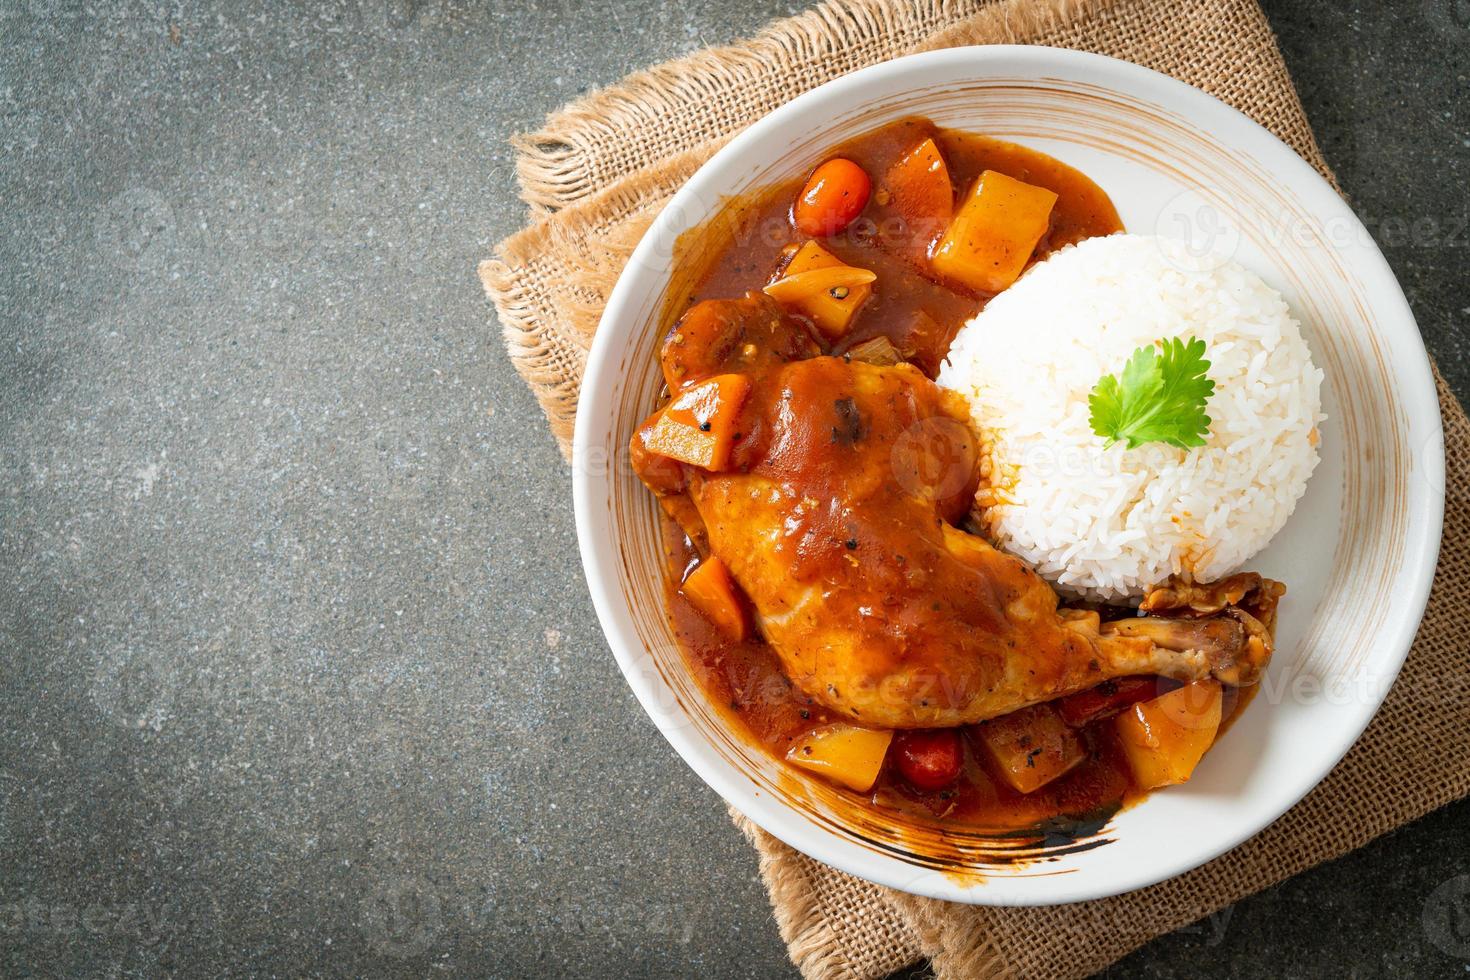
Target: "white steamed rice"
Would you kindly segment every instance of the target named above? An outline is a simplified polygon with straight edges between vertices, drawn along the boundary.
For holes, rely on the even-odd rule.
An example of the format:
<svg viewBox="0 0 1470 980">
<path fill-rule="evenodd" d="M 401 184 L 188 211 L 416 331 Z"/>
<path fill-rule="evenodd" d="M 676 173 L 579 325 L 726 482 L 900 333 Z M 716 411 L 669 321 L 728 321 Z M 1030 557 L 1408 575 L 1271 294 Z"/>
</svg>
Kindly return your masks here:
<svg viewBox="0 0 1470 980">
<path fill-rule="evenodd" d="M 981 523 L 995 544 L 1031 563 L 1044 577 L 1068 593 L 1103 601 L 1137 600 L 1148 588 L 1179 572 L 1209 582 L 1235 570 L 1267 544 L 1288 519 L 1317 463 L 1321 375 L 1282 297 L 1248 270 L 1233 262 L 1193 255 L 1184 244 L 1152 237 L 1121 235 L 1086 240 L 1039 263 L 959 331 L 938 382 L 967 396 L 986 447 L 985 480 L 976 502 Z M 1131 451 L 1121 442 L 1107 449 L 1090 427 L 1088 395 L 1103 375 L 1119 373 L 1133 350 L 1167 337 L 1204 339 L 1215 389 L 1205 408 L 1212 421 L 1205 446 L 1187 452 L 1155 442 Z"/>
</svg>

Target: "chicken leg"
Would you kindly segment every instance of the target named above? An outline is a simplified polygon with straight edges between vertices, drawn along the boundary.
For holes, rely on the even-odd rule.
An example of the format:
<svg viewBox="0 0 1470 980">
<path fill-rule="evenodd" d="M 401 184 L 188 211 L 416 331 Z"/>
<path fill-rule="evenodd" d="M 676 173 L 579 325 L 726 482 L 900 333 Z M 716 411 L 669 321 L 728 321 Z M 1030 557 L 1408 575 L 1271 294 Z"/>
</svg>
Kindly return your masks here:
<svg viewBox="0 0 1470 980">
<path fill-rule="evenodd" d="M 742 439 L 726 472 L 689 471 L 688 490 L 713 554 L 720 556 L 752 603 L 761 629 L 793 683 L 835 711 L 867 724 L 895 728 L 943 727 L 981 721 L 1131 674 L 1158 674 L 1188 680 L 1214 676 L 1236 684 L 1253 682 L 1269 654 L 1269 634 L 1258 617 L 1228 607 L 1208 615 L 1101 622 L 1096 613 L 1060 609 L 1056 593 L 1025 564 L 959 527 L 975 491 L 977 451 L 962 398 L 941 389 L 911 365 L 879 366 L 829 356 L 753 359 L 750 343 L 722 343 L 745 360 L 752 383 L 741 418 Z M 782 315 L 766 300 L 755 298 L 720 302 L 719 320 L 728 326 L 745 314 L 754 322 Z M 673 355 L 689 363 L 692 331 L 684 332 Z M 723 366 L 704 356 L 702 367 L 712 373 Z"/>
</svg>

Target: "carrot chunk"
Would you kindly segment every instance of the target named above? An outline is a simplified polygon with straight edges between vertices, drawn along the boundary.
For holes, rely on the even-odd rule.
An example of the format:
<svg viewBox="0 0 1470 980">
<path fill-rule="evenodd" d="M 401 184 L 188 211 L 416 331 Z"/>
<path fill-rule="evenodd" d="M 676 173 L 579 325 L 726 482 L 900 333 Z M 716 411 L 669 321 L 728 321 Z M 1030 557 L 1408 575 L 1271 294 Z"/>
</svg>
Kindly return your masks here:
<svg viewBox="0 0 1470 980">
<path fill-rule="evenodd" d="M 726 566 L 718 557 L 712 556 L 707 558 L 687 576 L 679 589 L 695 608 L 732 640 L 741 641 L 747 637 L 748 621 L 744 603 Z"/>
<path fill-rule="evenodd" d="M 999 775 L 1020 793 L 1031 793 L 1070 771 L 1086 758 L 1086 750 L 1079 736 L 1068 727 L 1051 704 L 1038 704 L 974 726 L 976 733 Z"/>
<path fill-rule="evenodd" d="M 1191 683 L 1156 698 L 1134 704 L 1129 711 L 1118 716 L 1115 722 L 1120 743 L 1138 786 L 1144 790 L 1187 781 L 1216 737 L 1222 715 L 1223 691 L 1218 681 L 1208 679 Z"/>
<path fill-rule="evenodd" d="M 829 340 L 840 337 L 847 332 L 855 315 L 870 295 L 876 275 L 870 270 L 849 266 L 815 241 L 807 241 L 793 255 L 779 279 L 765 287 L 765 292 L 783 304 L 809 317 Z"/>
<path fill-rule="evenodd" d="M 926 249 L 951 221 L 954 207 L 953 189 L 947 164 L 939 148 L 932 138 L 926 138 L 911 149 L 890 168 L 885 179 L 894 207 L 908 224 L 914 239 Z"/>
<path fill-rule="evenodd" d="M 714 471 L 722 470 L 727 465 L 737 432 L 739 413 L 750 388 L 749 380 L 744 375 L 728 374 L 716 376 L 682 390 L 661 412 L 652 426 L 644 429 L 642 435 L 644 447 L 650 452 Z"/>
<path fill-rule="evenodd" d="M 1046 233 L 1057 195 L 1050 190 L 1025 183 L 995 171 L 986 170 L 978 179 L 935 249 L 931 261 L 933 268 L 945 277 L 982 292 L 997 293 L 1008 287 L 1020 276 L 1042 236 Z"/>
</svg>

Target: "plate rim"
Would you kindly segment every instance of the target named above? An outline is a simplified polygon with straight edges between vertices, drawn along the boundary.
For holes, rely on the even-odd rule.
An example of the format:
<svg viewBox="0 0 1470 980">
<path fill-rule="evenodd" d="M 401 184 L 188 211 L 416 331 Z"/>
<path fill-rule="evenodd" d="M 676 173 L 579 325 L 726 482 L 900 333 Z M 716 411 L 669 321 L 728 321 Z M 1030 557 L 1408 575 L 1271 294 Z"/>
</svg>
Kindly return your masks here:
<svg viewBox="0 0 1470 980">
<path fill-rule="evenodd" d="M 1265 820 L 1242 820 L 1241 833 L 1212 839 L 1209 845 L 1173 858 L 1165 857 L 1103 889 L 1000 875 L 964 883 L 886 856 L 869 856 L 863 863 L 849 858 L 849 846 L 775 799 L 743 783 L 743 777 L 705 759 L 706 741 L 694 726 L 660 725 L 655 680 L 637 668 L 641 640 L 625 634 L 614 605 L 610 560 L 594 547 L 595 505 L 591 464 L 591 411 L 617 377 L 608 367 L 621 350 L 610 338 L 639 277 L 621 274 L 607 301 L 587 359 L 573 439 L 573 498 L 579 550 L 587 583 L 605 640 L 645 713 L 690 768 L 727 803 L 788 846 L 849 874 L 913 894 L 969 904 L 1024 906 L 1061 904 L 1122 894 L 1164 881 L 1206 864 L 1264 830 L 1292 808 L 1334 770 L 1376 716 L 1402 668 L 1427 605 L 1441 540 L 1444 496 L 1443 424 L 1428 354 L 1411 308 L 1384 255 L 1347 203 L 1318 171 L 1275 135 L 1238 110 L 1193 86 L 1148 68 L 1090 52 L 1031 45 L 982 45 L 946 49 L 893 59 L 838 77 L 777 107 L 747 127 L 705 162 L 672 197 L 629 257 L 625 270 L 649 266 L 659 242 L 684 229 L 683 214 L 703 211 L 714 177 L 779 124 L 839 96 L 845 89 L 925 66 L 972 68 L 978 81 L 998 62 L 1038 80 L 1058 70 L 1069 78 L 1101 74 L 1103 84 L 1117 77 L 1159 91 L 1159 103 L 1204 129 L 1209 116 L 1247 126 L 1266 141 L 1250 150 L 1274 171 L 1291 172 L 1318 196 L 1325 194 L 1364 234 L 1363 260 L 1373 264 L 1374 287 L 1390 286 L 1374 297 L 1395 307 L 1397 327 L 1411 328 L 1394 342 L 1412 345 L 1395 363 L 1398 370 L 1420 375 L 1413 386 L 1396 385 L 1410 433 L 1426 427 L 1424 443 L 1439 449 L 1423 460 L 1429 489 L 1421 501 L 1420 533 L 1406 544 L 1402 575 L 1411 578 L 1385 623 L 1392 646 L 1380 662 L 1386 680 L 1362 706 L 1355 724 L 1342 729 L 1331 763 L 1274 799 Z M 907 877 L 886 873 L 908 868 Z"/>
</svg>

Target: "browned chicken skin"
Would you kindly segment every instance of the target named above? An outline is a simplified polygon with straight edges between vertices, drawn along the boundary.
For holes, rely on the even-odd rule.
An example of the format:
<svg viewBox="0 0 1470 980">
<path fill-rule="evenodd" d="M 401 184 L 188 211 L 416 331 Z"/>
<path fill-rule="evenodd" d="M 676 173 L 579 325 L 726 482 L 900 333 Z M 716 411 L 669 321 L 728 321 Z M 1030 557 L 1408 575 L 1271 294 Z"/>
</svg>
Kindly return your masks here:
<svg viewBox="0 0 1470 980">
<path fill-rule="evenodd" d="M 1150 673 L 1188 680 L 1214 676 L 1230 684 L 1253 684 L 1267 660 L 1277 585 L 1254 579 L 1211 593 L 1180 588 L 1150 596 L 1158 612 L 1183 614 L 1101 622 L 1097 613 L 1059 609 L 1057 594 L 1024 563 L 960 528 L 976 487 L 976 454 L 962 398 L 941 389 L 911 365 L 879 366 L 819 355 L 803 324 L 762 296 L 705 302 L 691 310 L 665 341 L 664 366 L 672 385 L 735 369 L 753 382 L 740 419 L 741 437 L 727 470 L 715 474 L 685 467 L 684 480 L 644 478 L 668 497 L 686 488 L 695 512 L 679 518 L 725 563 L 754 606 L 757 620 L 792 682 L 830 708 L 867 724 L 894 728 L 942 727 L 976 722 L 1082 690 L 1114 677 Z"/>
</svg>

